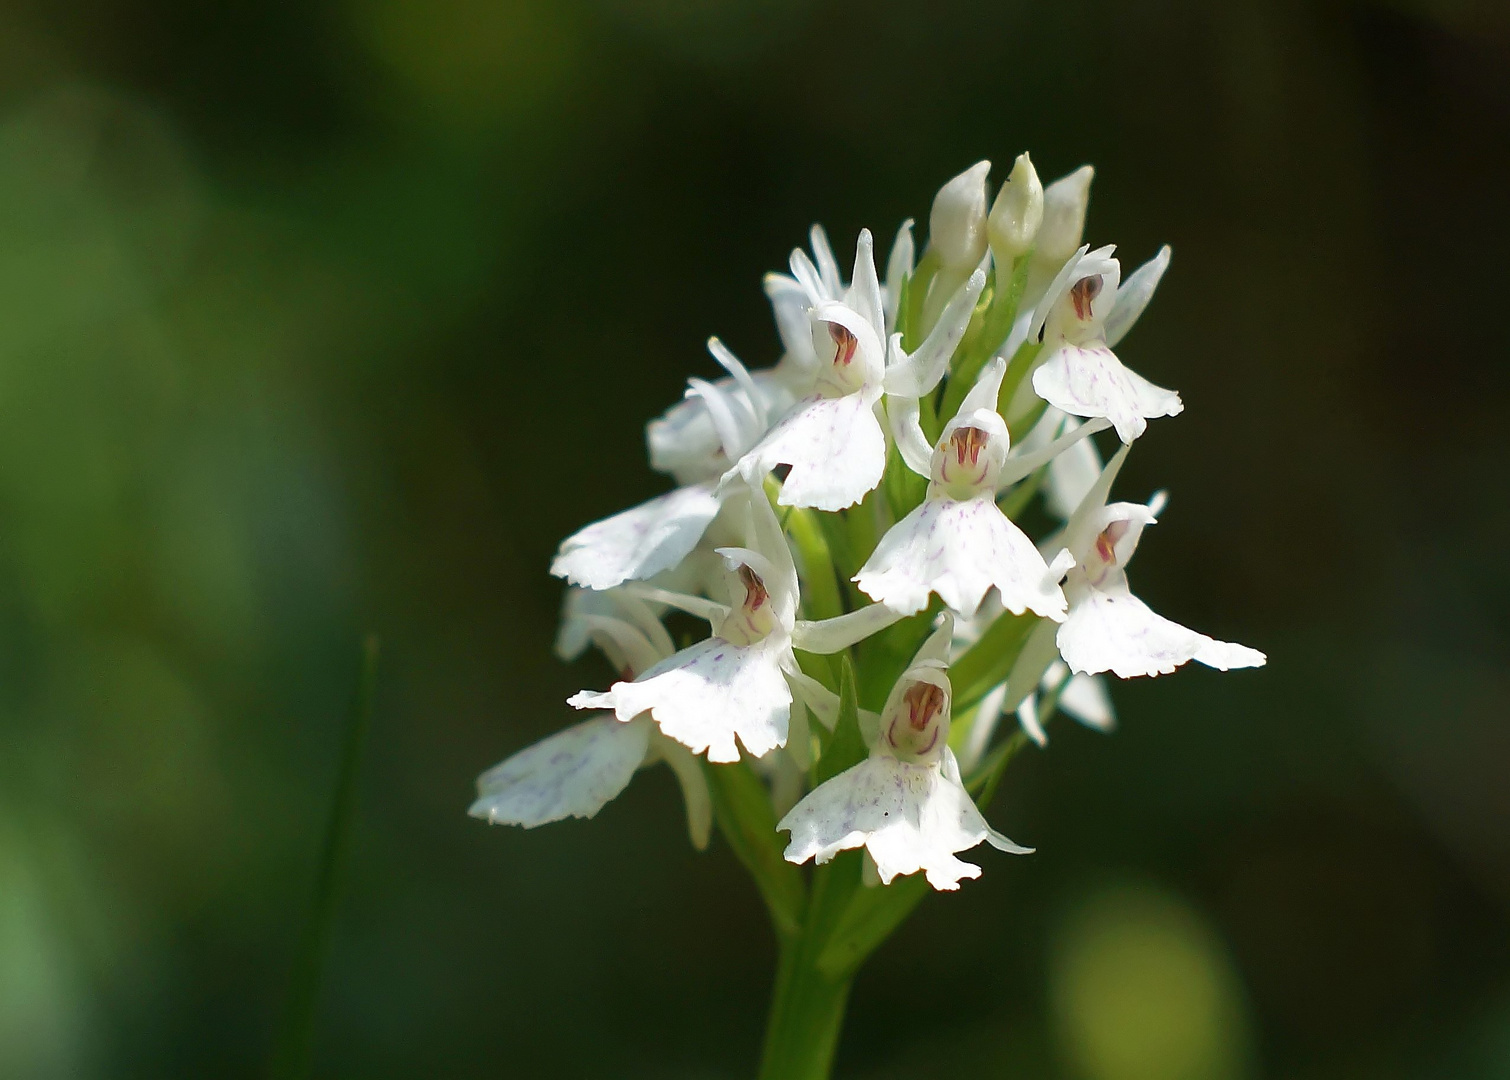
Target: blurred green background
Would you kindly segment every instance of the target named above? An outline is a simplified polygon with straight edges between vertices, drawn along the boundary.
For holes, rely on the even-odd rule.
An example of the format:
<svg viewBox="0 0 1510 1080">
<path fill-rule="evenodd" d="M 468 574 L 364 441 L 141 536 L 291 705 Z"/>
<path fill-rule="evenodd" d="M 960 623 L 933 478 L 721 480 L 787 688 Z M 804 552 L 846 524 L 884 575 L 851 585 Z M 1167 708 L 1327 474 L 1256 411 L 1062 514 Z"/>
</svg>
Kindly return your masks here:
<svg viewBox="0 0 1510 1080">
<path fill-rule="evenodd" d="M 1492 0 L 1086 0 L 1071 4 L 783 0 L 336 0 L 326 3 L 10 0 L 0 5 L 0 1077 L 252 1077 L 263 1074 L 309 898 L 363 631 L 380 631 L 386 649 L 354 843 L 321 1009 L 316 1072 L 339 1077 L 738 1077 L 752 1074 L 774 954 L 756 897 L 726 848 L 692 854 L 669 773 L 649 771 L 596 820 L 522 833 L 464 817 L 476 773 L 568 720 L 565 696 L 604 677 L 595 660 L 562 666 L 549 653 L 560 586 L 545 571 L 560 536 L 664 488 L 643 463 L 642 423 L 713 366 L 701 344 L 714 331 L 754 366 L 774 361 L 778 345 L 758 283 L 820 219 L 847 251 L 862 224 L 887 237 L 959 169 L 1029 149 L 1046 178 L 1096 164 L 1088 237 L 1136 264 L 1171 242 L 1173 269 L 1123 355 L 1186 399 L 1186 414 L 1154 424 L 1123 475 L 1129 499 L 1167 485 L 1174 500 L 1133 569 L 1139 591 L 1168 616 L 1270 653 L 1262 673 L 1192 671 L 1115 688 L 1123 727 L 1110 738 L 1065 724 L 1015 764 L 989 816 L 1037 856 L 982 855 L 984 878 L 926 905 L 862 973 L 840 1052 L 840 1076 L 1098 1080 L 1500 1078 L 1510 1075 L 1510 499 L 1502 440 L 1510 392 L 1502 259 L 1510 243 L 1510 9 Z"/>
</svg>

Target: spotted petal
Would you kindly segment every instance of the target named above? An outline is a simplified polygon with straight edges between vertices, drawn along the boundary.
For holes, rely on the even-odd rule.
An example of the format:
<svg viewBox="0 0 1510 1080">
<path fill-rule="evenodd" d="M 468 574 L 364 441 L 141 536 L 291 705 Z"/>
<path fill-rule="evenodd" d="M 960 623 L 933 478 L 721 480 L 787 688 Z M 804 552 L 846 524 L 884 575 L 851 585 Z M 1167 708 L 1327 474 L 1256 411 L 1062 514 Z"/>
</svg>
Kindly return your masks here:
<svg viewBox="0 0 1510 1080">
<path fill-rule="evenodd" d="M 778 638 L 768 638 L 749 646 L 740 647 L 715 636 L 686 648 L 642 674 L 635 682 L 618 682 L 606 693 L 582 692 L 568 702 L 578 708 L 612 708 L 620 719 L 626 721 L 648 711 L 665 735 L 713 762 L 732 762 L 740 759 L 736 738 L 752 756 L 761 757 L 786 743 L 792 694 L 782 673 L 782 659 L 790 654 L 790 647 Z"/>
<path fill-rule="evenodd" d="M 1111 350 L 1098 341 L 1084 346 L 1062 343 L 1034 374 L 1032 382 L 1034 391 L 1051 405 L 1073 415 L 1084 417 L 1105 417 L 1111 421 L 1123 443 L 1129 444 L 1144 432 L 1147 418 L 1177 415 L 1184 407 L 1177 393 L 1157 386 L 1125 367 Z"/>
<path fill-rule="evenodd" d="M 1028 852 L 988 826 L 962 785 L 951 752 L 944 760 L 930 765 L 907 763 L 879 753 L 819 786 L 783 817 L 776 828 L 792 833 L 784 858 L 799 865 L 811 858 L 821 865 L 840 851 L 864 846 L 875 861 L 881 880 L 888 885 L 895 877 L 923 871 L 934 889 L 955 890 L 962 879 L 979 877 L 980 867 L 956 858 L 955 853 L 973 848 L 984 841 L 1007 852 Z"/>
<path fill-rule="evenodd" d="M 836 398 L 812 396 L 799 403 L 738 463 L 737 470 L 750 483 L 758 485 L 766 474 L 779 463 L 791 466 L 778 501 L 785 505 L 836 511 L 857 503 L 879 484 L 886 465 L 886 444 L 883 430 L 873 410 L 874 395 L 859 392 Z M 723 479 L 728 484 L 733 471 Z"/>
<path fill-rule="evenodd" d="M 723 501 L 710 483 L 678 489 L 581 529 L 563 542 L 551 566 L 551 572 L 577 585 L 596 590 L 610 589 L 628 580 L 642 580 L 677 565 L 692 551 L 718 513 Z"/>
<path fill-rule="evenodd" d="M 1267 661 L 1263 653 L 1232 643 L 1220 642 L 1158 615 L 1130 591 L 1121 590 L 1112 592 L 1090 589 L 1072 604 L 1068 618 L 1058 631 L 1057 640 L 1062 656 L 1072 671 L 1078 674 L 1097 674 L 1108 670 L 1122 678 L 1166 674 L 1193 659 L 1222 670 L 1260 666 Z"/>
<path fill-rule="evenodd" d="M 624 724 L 610 715 L 598 715 L 557 733 L 513 755 L 484 774 L 478 780 L 479 797 L 468 810 L 471 815 L 496 824 L 512 824 L 530 828 L 571 817 L 590 818 L 625 788 L 638 767 L 644 762 L 653 728 L 643 720 Z"/>
<path fill-rule="evenodd" d="M 894 610 L 909 614 L 925 607 L 930 593 L 936 592 L 952 610 L 965 617 L 973 616 L 989 588 L 996 586 L 1004 606 L 1018 615 L 1027 609 L 1055 621 L 1063 617 L 1067 604 L 1041 554 L 1023 532 L 1002 513 L 989 494 L 959 501 L 940 496 L 927 499 L 887 533 L 854 579 L 862 591 Z"/>
</svg>

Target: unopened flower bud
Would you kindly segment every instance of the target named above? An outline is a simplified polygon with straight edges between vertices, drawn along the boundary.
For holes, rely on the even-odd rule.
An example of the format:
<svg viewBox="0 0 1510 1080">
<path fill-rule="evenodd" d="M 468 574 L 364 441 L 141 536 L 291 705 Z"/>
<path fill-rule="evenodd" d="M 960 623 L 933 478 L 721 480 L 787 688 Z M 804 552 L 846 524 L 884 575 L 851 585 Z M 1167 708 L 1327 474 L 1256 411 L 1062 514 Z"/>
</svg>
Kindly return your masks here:
<svg viewBox="0 0 1510 1080">
<path fill-rule="evenodd" d="M 990 161 L 982 161 L 949 181 L 940 190 L 934 199 L 929 222 L 929 242 L 944 269 L 967 273 L 978 265 L 985 253 L 987 242 L 987 207 L 986 178 L 990 168 Z"/>
<path fill-rule="evenodd" d="M 1007 180 L 998 193 L 988 218 L 988 238 L 999 268 L 998 273 L 1010 271 L 1013 260 L 1027 252 L 1034 242 L 1044 217 L 1045 194 L 1037 173 L 1027 153 L 1019 155 Z"/>
<path fill-rule="evenodd" d="M 1037 255 L 1046 263 L 1061 265 L 1071 257 L 1080 245 L 1084 228 L 1090 186 L 1095 170 L 1087 164 L 1053 183 L 1044 190 L 1042 223 L 1037 235 Z"/>
</svg>

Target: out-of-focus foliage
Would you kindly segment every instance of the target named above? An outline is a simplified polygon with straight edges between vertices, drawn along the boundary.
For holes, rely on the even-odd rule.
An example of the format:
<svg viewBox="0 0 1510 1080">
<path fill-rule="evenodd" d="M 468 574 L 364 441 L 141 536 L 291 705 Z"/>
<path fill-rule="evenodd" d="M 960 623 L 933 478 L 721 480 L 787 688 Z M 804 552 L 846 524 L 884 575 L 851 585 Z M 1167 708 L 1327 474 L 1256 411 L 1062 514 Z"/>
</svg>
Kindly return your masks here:
<svg viewBox="0 0 1510 1080">
<path fill-rule="evenodd" d="M 476 772 L 568 719 L 564 697 L 606 673 L 548 655 L 558 589 L 544 570 L 560 535 L 659 490 L 642 461 L 641 424 L 676 397 L 712 331 L 757 365 L 777 348 L 758 282 L 820 218 L 846 247 L 862 224 L 886 235 L 964 165 L 1029 149 L 1047 178 L 1095 162 L 1089 237 L 1137 264 L 1168 240 L 1176 255 L 1157 302 L 1128 344 L 1130 363 L 1191 406 L 1141 441 L 1125 475 L 1129 499 L 1167 483 L 1174 500 L 1135 571 L 1168 616 L 1265 648 L 1271 666 L 1240 686 L 1202 674 L 1117 687 L 1122 729 L 1109 739 L 1065 726 L 1013 766 L 991 818 L 1040 852 L 932 900 L 861 977 L 839 1062 L 843 1076 L 1491 1078 L 1510 1073 L 1510 664 L 1510 495 L 1501 436 L 1510 395 L 1495 258 L 1510 240 L 1510 26 L 1489 3 L 1008 3 L 353 0 L 321 5 L 34 1 L 0 5 L 0 1076 L 254 1076 L 263 1068 L 308 894 L 362 630 L 385 635 L 385 666 L 354 853 L 321 1022 L 319 1069 L 334 1076 L 740 1076 L 752 1069 L 772 958 L 756 900 L 726 850 L 687 852 L 670 777 L 652 773 L 590 827 L 490 831 L 463 816 Z"/>
</svg>

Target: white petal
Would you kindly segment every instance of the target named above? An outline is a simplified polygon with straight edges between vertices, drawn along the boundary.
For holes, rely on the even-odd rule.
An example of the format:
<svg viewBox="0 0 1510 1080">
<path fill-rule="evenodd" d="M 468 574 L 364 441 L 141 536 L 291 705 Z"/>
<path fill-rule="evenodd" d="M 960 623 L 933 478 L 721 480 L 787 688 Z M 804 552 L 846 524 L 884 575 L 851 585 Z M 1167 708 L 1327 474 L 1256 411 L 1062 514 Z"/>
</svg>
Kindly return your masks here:
<svg viewBox="0 0 1510 1080">
<path fill-rule="evenodd" d="M 715 637 L 690 646 L 648 671 L 636 681 L 616 683 L 606 695 L 579 694 L 571 701 L 591 700 L 602 706 L 612 707 L 621 719 L 628 720 L 648 710 L 664 734 L 714 762 L 739 761 L 736 736 L 750 754 L 758 758 L 786 743 L 792 694 L 781 671 L 782 654 L 790 648 L 773 637 L 749 646 L 736 646 Z"/>
<path fill-rule="evenodd" d="M 610 589 L 628 580 L 641 580 L 676 565 L 692 551 L 721 507 L 721 501 L 710 484 L 680 488 L 584 528 L 563 542 L 552 564 L 550 572 L 575 584 L 598 590 Z"/>
<path fill-rule="evenodd" d="M 988 589 L 995 585 L 1006 608 L 1019 614 L 1026 609 L 1057 621 L 1067 608 L 1062 592 L 1050 577 L 1049 568 L 1032 542 L 1001 512 L 989 495 L 961 502 L 941 497 L 928 499 L 888 532 L 854 580 L 865 594 L 899 612 L 912 613 L 926 606 L 929 592 L 936 592 L 951 609 L 966 617 L 973 615 Z"/>
<path fill-rule="evenodd" d="M 819 786 L 787 814 L 776 826 L 792 835 L 784 856 L 790 862 L 828 862 L 838 851 L 864 846 L 874 859 L 882 881 L 889 884 L 895 877 L 923 871 L 934 889 L 954 890 L 961 879 L 979 877 L 979 867 L 956 858 L 954 853 L 975 847 L 983 841 L 1011 843 L 989 828 L 964 789 L 937 766 L 904 763 L 883 755 L 876 755 Z"/>
<path fill-rule="evenodd" d="M 1115 716 L 1111 700 L 1103 678 L 1090 675 L 1072 674 L 1060 694 L 1058 705 L 1060 710 L 1086 725 L 1101 731 L 1111 731 L 1115 725 Z"/>
<path fill-rule="evenodd" d="M 694 755 L 675 741 L 657 735 L 652 738 L 649 754 L 665 761 L 673 772 L 682 791 L 690 838 L 695 850 L 705 850 L 711 835 L 713 809 L 706 774 Z M 649 721 L 635 721 L 648 727 Z"/>
<path fill-rule="evenodd" d="M 795 695 L 820 721 L 831 732 L 836 725 L 841 703 L 838 695 L 831 691 L 820 682 L 795 667 L 786 671 L 788 682 Z"/>
<path fill-rule="evenodd" d="M 644 760 L 652 728 L 645 722 L 623 723 L 608 714 L 586 720 L 526 748 L 483 774 L 478 781 L 479 796 L 468 813 L 496 824 L 514 824 L 528 828 L 570 817 L 590 818 L 626 787 L 631 777 Z"/>
<path fill-rule="evenodd" d="M 1193 658 L 1204 665 L 1223 671 L 1233 669 L 1257 667 L 1266 664 L 1266 655 L 1260 651 L 1238 644 L 1206 638 Z"/>
<path fill-rule="evenodd" d="M 831 299 L 838 299 L 842 286 L 838 263 L 826 232 L 820 224 L 814 224 L 810 230 L 810 240 L 817 268 L 820 273 L 825 295 Z"/>
<path fill-rule="evenodd" d="M 1006 461 L 997 479 L 998 489 L 1017 482 L 1045 465 L 1053 465 L 1069 452 L 1085 443 L 1090 436 L 1112 425 L 1106 418 L 1094 418 L 1081 425 L 1073 425 L 1063 434 L 1036 449 L 1011 456 Z M 1101 469 L 1093 446 L 1090 451 L 1097 464 L 1091 482 Z"/>
<path fill-rule="evenodd" d="M 723 390 L 703 379 L 693 377 L 688 380 L 687 397 L 701 400 L 708 412 L 726 459 L 739 456 L 763 433 L 764 425 L 756 416 L 753 409 L 746 405 L 743 394 Z"/>
<path fill-rule="evenodd" d="M 794 366 L 809 375 L 816 371 L 818 360 L 813 348 L 810 320 L 810 303 L 806 292 L 795 279 L 782 274 L 767 274 L 763 282 L 765 291 L 771 303 L 780 338 L 784 348 L 784 364 Z"/>
<path fill-rule="evenodd" d="M 1096 674 L 1109 670 L 1121 678 L 1167 674 L 1193 658 L 1211 639 L 1157 614 L 1129 591 L 1111 593 L 1092 589 L 1072 606 L 1068 618 L 1056 634 L 1060 651 L 1073 673 Z"/>
<path fill-rule="evenodd" d="M 674 652 L 674 648 L 661 651 L 641 629 L 618 617 L 588 614 L 582 617 L 584 624 L 592 631 L 599 646 L 617 670 L 628 669 L 635 672 L 643 672 Z"/>
<path fill-rule="evenodd" d="M 1016 714 L 1019 724 L 1037 746 L 1042 747 L 1047 746 L 1047 737 L 1038 716 L 1038 697 L 1036 692 L 1028 695 L 1017 707 Z"/>
<path fill-rule="evenodd" d="M 886 322 L 881 288 L 875 265 L 872 235 L 868 229 L 862 229 L 857 244 L 852 283 L 845 297 L 845 303 L 861 313 L 873 328 L 878 339 L 884 341 L 886 337 Z"/>
<path fill-rule="evenodd" d="M 999 723 L 1008 684 L 1002 683 L 990 690 L 981 700 L 977 708 L 975 717 L 970 727 L 966 744 L 962 751 L 967 767 L 973 768 L 983 756 Z"/>
<path fill-rule="evenodd" d="M 1031 630 L 1018 655 L 1009 674 L 1007 682 L 1008 691 L 1002 703 L 1003 711 L 1016 711 L 1021 703 L 1038 689 L 1045 672 L 1058 660 L 1059 654 L 1055 638 L 1057 629 L 1055 624 L 1044 620 Z"/>
<path fill-rule="evenodd" d="M 805 651 L 822 654 L 836 653 L 892 625 L 903 616 L 897 610 L 878 604 L 873 604 L 830 619 L 818 621 L 798 620 L 793 629 L 793 646 Z"/>
<path fill-rule="evenodd" d="M 833 511 L 854 505 L 879 484 L 885 468 L 886 446 L 884 433 L 865 394 L 858 393 L 836 398 L 811 397 L 798 404 L 740 462 L 737 469 L 751 485 L 758 485 L 766 474 L 779 463 L 792 466 L 778 501 L 786 505 Z"/>
<path fill-rule="evenodd" d="M 1165 244 L 1155 257 L 1140 267 L 1119 286 L 1116 293 L 1115 304 L 1105 321 L 1105 337 L 1108 346 L 1114 348 L 1133 326 L 1150 301 L 1170 261 L 1171 248 Z"/>
<path fill-rule="evenodd" d="M 1102 470 L 1102 461 L 1094 443 L 1088 439 L 1082 439 L 1072 445 L 1050 462 L 1046 486 L 1046 504 L 1051 513 L 1066 521 L 1094 485 Z"/>
<path fill-rule="evenodd" d="M 1108 347 L 1098 343 L 1084 347 L 1063 344 L 1034 372 L 1032 383 L 1035 392 L 1055 407 L 1074 415 L 1086 417 L 1107 417 L 1124 443 L 1130 443 L 1145 431 L 1147 418 L 1176 415 L 1184 408 L 1177 393 L 1154 385 L 1125 367 Z"/>
<path fill-rule="evenodd" d="M 732 459 L 726 455 L 724 441 L 701 394 L 687 397 L 647 425 L 646 434 L 652 468 L 675 477 L 683 487 L 716 478 L 729 468 Z M 786 370 L 766 369 L 749 373 L 749 383 L 745 385 L 731 375 L 714 380 L 711 385 L 721 393 L 738 399 L 737 412 L 744 414 L 751 408 L 764 417 L 781 415 L 797 398 L 790 385 L 793 380 L 793 366 L 800 366 L 804 359 L 798 356 Z M 801 324 L 801 336 L 810 354 L 812 346 L 805 306 L 794 315 Z M 782 279 L 805 305 L 805 297 L 792 279 Z M 811 357 L 806 378 L 810 378 L 817 359 Z M 748 400 L 752 386 L 757 399 Z M 745 447 L 735 446 L 736 457 Z M 797 372 L 799 384 L 804 378 Z"/>
<path fill-rule="evenodd" d="M 919 399 L 905 396 L 887 396 L 885 405 L 894 441 L 905 464 L 917 474 L 926 478 L 931 475 L 933 450 L 921 428 Z"/>
<path fill-rule="evenodd" d="M 885 287 L 885 315 L 887 333 L 891 332 L 895 325 L 903 280 L 912 274 L 914 267 L 914 242 L 912 232 L 914 222 L 909 217 L 900 227 L 892 246 L 887 264 Z"/>
</svg>

